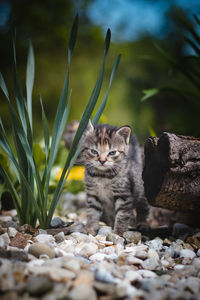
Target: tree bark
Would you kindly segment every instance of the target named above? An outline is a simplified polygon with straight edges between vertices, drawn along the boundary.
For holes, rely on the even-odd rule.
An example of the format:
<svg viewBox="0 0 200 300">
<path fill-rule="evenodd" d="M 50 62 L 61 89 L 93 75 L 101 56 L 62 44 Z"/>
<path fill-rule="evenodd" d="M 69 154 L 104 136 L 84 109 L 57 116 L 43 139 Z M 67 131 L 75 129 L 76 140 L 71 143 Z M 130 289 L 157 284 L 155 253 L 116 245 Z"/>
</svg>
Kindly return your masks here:
<svg viewBox="0 0 200 300">
<path fill-rule="evenodd" d="M 151 205 L 178 211 L 194 211 L 195 213 L 200 212 L 200 138 L 177 135 L 164 132 L 159 138 L 149 137 L 145 144 L 145 164 L 143 174 L 145 193 L 148 200 Z"/>
</svg>

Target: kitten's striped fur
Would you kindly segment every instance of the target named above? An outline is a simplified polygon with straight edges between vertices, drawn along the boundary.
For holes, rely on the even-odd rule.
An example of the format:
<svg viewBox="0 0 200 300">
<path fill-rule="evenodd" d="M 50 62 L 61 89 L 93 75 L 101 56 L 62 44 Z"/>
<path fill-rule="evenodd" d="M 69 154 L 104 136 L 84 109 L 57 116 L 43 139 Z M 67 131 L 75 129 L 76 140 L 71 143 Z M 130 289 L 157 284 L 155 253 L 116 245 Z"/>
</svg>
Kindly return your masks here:
<svg viewBox="0 0 200 300">
<path fill-rule="evenodd" d="M 121 235 L 126 231 L 133 213 L 133 208 L 135 208 L 137 213 L 137 222 L 145 221 L 148 213 L 148 205 L 144 193 L 143 183 L 141 175 L 142 171 L 142 162 L 140 149 L 135 135 L 131 135 L 130 127 L 126 126 L 119 128 L 108 125 L 99 125 L 93 126 L 90 121 L 83 138 L 82 146 L 78 161 L 85 166 L 85 184 L 87 195 L 87 232 L 95 235 L 99 227 L 99 220 L 101 219 L 109 225 L 114 226 L 114 232 Z"/>
</svg>

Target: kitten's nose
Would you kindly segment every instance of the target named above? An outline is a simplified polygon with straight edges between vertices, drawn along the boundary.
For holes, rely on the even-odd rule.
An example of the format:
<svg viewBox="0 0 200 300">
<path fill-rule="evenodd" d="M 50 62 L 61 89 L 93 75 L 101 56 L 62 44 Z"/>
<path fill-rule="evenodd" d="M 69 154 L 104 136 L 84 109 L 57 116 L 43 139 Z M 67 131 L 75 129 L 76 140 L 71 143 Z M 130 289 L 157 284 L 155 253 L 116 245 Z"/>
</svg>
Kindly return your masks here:
<svg viewBox="0 0 200 300">
<path fill-rule="evenodd" d="M 99 158 L 99 162 L 103 165 L 106 161 L 107 160 L 103 160 Z"/>
</svg>

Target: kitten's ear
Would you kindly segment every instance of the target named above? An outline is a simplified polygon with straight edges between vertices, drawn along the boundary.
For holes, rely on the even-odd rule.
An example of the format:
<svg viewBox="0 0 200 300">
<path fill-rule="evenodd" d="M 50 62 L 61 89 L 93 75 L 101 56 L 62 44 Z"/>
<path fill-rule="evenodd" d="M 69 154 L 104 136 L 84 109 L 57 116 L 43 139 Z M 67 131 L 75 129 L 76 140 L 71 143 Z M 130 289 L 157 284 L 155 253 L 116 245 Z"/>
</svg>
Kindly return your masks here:
<svg viewBox="0 0 200 300">
<path fill-rule="evenodd" d="M 86 135 L 94 131 L 94 127 L 91 120 L 89 118 L 88 124 L 85 130 L 85 133 Z"/>
<path fill-rule="evenodd" d="M 130 144 L 129 143 L 131 132 L 131 128 L 128 126 L 122 126 L 124 127 L 120 127 L 116 132 L 116 134 L 118 134 L 123 137 L 126 143 L 126 144 Z"/>
</svg>

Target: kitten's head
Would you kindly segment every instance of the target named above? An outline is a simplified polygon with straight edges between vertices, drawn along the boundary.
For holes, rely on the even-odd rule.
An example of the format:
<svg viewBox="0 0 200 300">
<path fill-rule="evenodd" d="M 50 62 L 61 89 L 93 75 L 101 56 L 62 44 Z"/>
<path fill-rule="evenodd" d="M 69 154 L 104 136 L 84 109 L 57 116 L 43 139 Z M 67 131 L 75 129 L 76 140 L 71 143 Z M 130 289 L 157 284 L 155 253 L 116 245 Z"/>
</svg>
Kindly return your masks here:
<svg viewBox="0 0 200 300">
<path fill-rule="evenodd" d="M 89 174 L 95 176 L 100 176 L 111 177 L 116 175 L 120 169 L 123 161 L 127 154 L 128 153 L 131 130 L 129 126 L 124 126 L 119 128 L 108 125 L 101 124 L 94 126 L 92 124 L 90 120 L 85 131 L 83 141 L 81 152 L 81 159 L 85 166 Z"/>
</svg>

